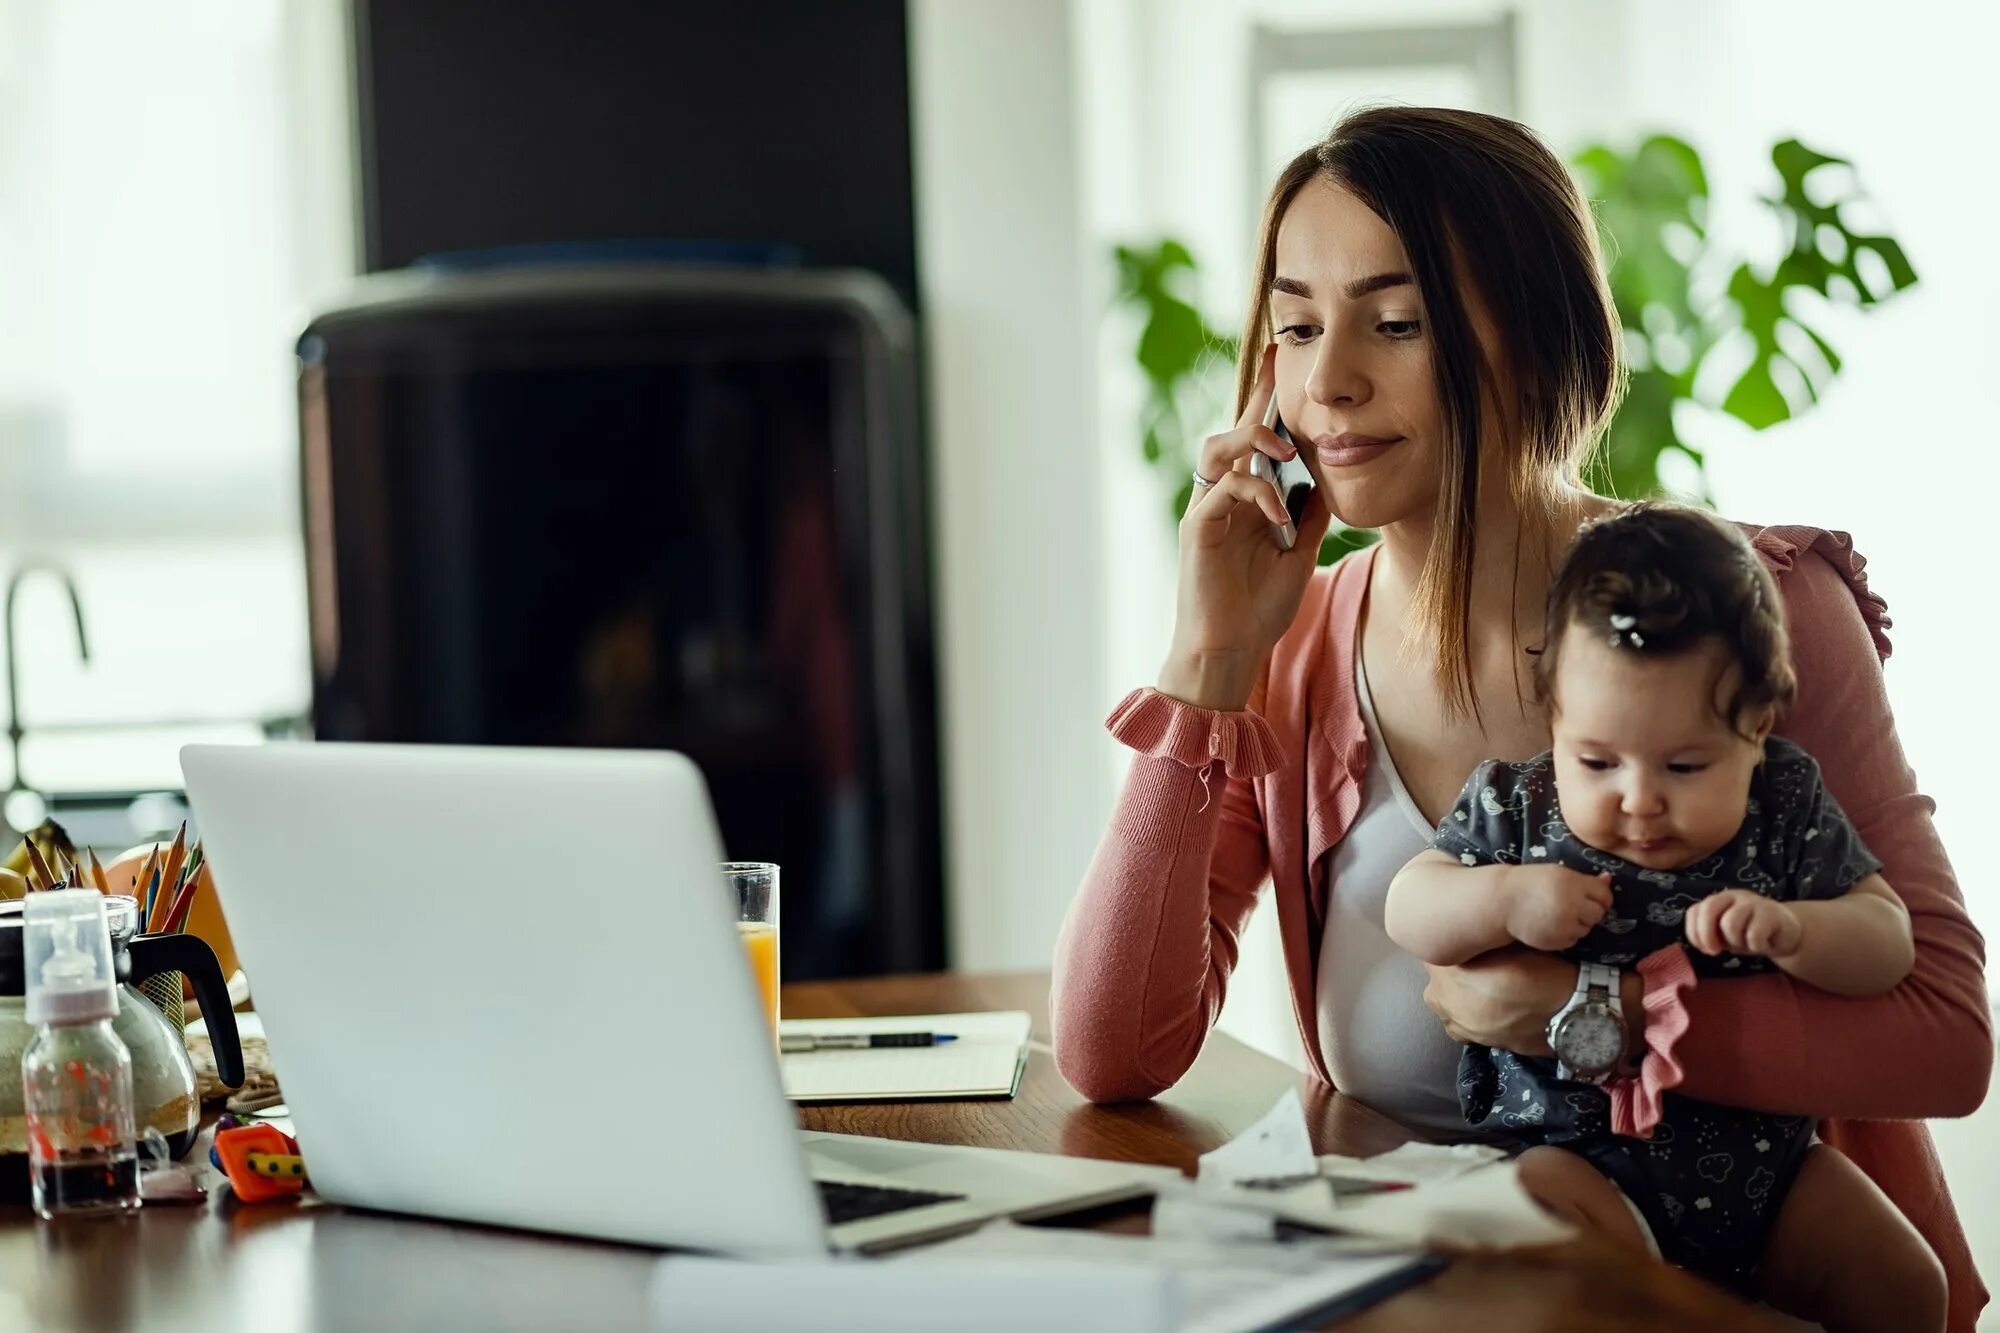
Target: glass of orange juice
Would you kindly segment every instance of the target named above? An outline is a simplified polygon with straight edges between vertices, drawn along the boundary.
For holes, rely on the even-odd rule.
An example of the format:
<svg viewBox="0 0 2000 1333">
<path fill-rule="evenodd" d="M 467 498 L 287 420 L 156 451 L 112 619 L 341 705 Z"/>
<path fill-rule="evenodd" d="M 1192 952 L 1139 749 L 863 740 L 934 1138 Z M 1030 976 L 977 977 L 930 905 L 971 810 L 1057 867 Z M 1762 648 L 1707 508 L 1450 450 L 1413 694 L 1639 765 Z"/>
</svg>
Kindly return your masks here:
<svg viewBox="0 0 2000 1333">
<path fill-rule="evenodd" d="M 771 863 L 738 862 L 722 864 L 722 871 L 735 896 L 738 915 L 738 931 L 765 1005 L 775 1041 L 779 1016 L 779 866 Z"/>
</svg>

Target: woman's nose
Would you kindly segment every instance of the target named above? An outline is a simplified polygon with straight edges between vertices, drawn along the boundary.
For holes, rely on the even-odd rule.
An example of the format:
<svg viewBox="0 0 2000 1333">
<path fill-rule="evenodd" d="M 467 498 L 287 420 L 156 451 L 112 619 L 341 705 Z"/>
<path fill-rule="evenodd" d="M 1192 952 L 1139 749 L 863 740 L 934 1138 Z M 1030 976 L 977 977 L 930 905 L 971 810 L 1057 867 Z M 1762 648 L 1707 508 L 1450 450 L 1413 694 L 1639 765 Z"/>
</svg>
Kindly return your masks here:
<svg viewBox="0 0 2000 1333">
<path fill-rule="evenodd" d="M 1305 386 L 1308 397 L 1321 407 L 1350 406 L 1365 402 L 1370 395 L 1370 386 L 1365 374 L 1352 355 L 1348 341 L 1329 330 L 1321 336 L 1311 370 Z"/>
</svg>

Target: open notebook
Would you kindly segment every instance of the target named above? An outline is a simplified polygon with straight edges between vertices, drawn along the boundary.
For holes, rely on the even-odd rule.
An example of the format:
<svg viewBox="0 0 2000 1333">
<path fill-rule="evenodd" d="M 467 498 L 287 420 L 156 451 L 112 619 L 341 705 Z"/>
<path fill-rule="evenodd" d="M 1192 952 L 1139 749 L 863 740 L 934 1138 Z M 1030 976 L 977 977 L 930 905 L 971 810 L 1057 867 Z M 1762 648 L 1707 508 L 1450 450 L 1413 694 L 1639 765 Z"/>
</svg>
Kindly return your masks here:
<svg viewBox="0 0 2000 1333">
<path fill-rule="evenodd" d="M 953 1043 L 930 1047 L 819 1051 L 782 1055 L 782 1077 L 788 1094 L 793 1101 L 886 1101 L 1009 1098 L 1015 1095 L 1025 1065 L 1030 1029 L 1030 1015 L 1020 1011 L 840 1019 L 786 1020 L 780 1025 L 785 1034 L 836 1035 L 929 1031 L 958 1037 Z"/>
</svg>

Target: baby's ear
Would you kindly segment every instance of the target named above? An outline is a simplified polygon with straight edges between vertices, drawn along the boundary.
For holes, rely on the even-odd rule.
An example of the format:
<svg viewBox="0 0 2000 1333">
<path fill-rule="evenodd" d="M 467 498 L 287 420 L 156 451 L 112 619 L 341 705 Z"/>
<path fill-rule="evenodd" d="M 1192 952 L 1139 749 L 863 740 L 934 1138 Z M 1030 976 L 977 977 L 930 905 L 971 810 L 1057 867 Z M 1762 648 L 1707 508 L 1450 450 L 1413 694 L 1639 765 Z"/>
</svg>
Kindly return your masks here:
<svg viewBox="0 0 2000 1333">
<path fill-rule="evenodd" d="M 1748 737 L 1761 751 L 1764 744 L 1774 728 L 1776 717 L 1776 709 L 1767 705 L 1751 715 L 1749 719 L 1754 725 Z M 1761 752 L 1758 762 L 1762 762 Z"/>
</svg>

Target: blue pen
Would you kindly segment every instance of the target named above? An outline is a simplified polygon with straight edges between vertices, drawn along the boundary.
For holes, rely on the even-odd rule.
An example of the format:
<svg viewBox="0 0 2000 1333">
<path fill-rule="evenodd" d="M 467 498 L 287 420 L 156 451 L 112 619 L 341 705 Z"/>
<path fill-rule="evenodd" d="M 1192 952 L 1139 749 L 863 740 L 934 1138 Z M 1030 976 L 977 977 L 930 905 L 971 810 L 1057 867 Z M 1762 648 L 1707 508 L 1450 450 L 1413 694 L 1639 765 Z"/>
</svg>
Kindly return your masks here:
<svg viewBox="0 0 2000 1333">
<path fill-rule="evenodd" d="M 786 1034 L 781 1037 L 781 1053 L 797 1053 L 821 1050 L 846 1050 L 880 1048 L 913 1048 L 934 1046 L 956 1041 L 956 1035 L 923 1032 L 905 1033 L 847 1034 L 812 1035 L 808 1034 Z"/>
</svg>

